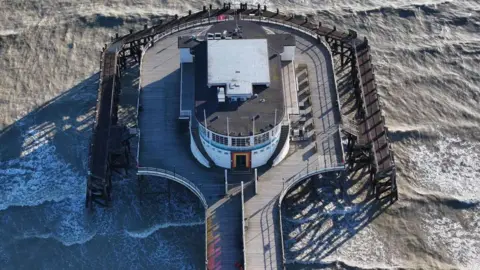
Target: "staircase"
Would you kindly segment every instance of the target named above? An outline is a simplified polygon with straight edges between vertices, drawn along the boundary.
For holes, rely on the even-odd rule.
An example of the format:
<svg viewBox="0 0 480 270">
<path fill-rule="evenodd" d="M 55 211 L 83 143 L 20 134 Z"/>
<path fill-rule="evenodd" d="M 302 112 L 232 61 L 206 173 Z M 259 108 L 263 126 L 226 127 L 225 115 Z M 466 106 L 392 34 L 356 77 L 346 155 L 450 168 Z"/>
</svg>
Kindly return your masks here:
<svg viewBox="0 0 480 270">
<path fill-rule="evenodd" d="M 288 125 L 282 125 L 281 127 L 281 131 L 279 141 L 277 145 L 277 147 L 267 163 L 267 164 L 272 165 L 274 160 L 278 155 L 282 149 L 289 135 L 290 130 L 290 126 Z"/>
<path fill-rule="evenodd" d="M 198 129 L 196 125 L 194 127 L 192 124 L 191 133 L 191 134 L 197 147 L 202 155 L 206 158 L 209 163 L 210 166 L 212 167 L 216 166 L 214 162 L 207 153 L 201 141 Z M 190 121 L 192 121 L 191 119 Z"/>
</svg>

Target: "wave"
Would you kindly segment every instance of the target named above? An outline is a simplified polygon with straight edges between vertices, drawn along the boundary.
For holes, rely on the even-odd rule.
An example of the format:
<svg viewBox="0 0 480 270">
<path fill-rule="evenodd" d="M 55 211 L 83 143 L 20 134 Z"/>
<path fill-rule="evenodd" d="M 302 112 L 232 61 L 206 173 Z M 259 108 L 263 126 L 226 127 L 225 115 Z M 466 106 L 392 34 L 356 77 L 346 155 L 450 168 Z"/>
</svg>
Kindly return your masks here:
<svg viewBox="0 0 480 270">
<path fill-rule="evenodd" d="M 480 206 L 480 199 L 470 198 L 468 197 L 456 196 L 449 194 L 439 192 L 431 191 L 426 191 L 419 188 L 415 188 L 414 191 L 417 197 L 413 198 L 409 198 L 409 200 L 425 203 L 430 203 L 434 202 L 436 203 L 445 205 L 450 208 L 457 210 L 463 210 L 476 208 Z"/>
<path fill-rule="evenodd" d="M 307 265 L 311 267 L 315 267 L 315 269 L 329 268 L 338 269 L 345 269 L 349 270 L 358 269 L 364 270 L 396 269 L 403 269 L 396 266 L 397 267 L 385 266 L 386 265 L 378 266 L 371 266 L 363 265 L 349 261 L 340 259 L 329 261 L 322 261 L 308 262 L 300 261 L 293 259 L 287 260 L 286 259 L 286 263 L 292 266 L 296 265 L 300 266 L 301 265 L 305 266 Z M 369 261 L 369 265 L 373 265 L 373 263 Z"/>
<path fill-rule="evenodd" d="M 52 233 L 26 233 L 24 234 L 20 237 L 16 237 L 14 238 L 18 240 L 37 239 L 51 239 L 56 241 L 67 247 L 75 245 L 81 245 L 86 243 L 92 240 L 97 234 L 95 232 L 87 235 L 83 235 L 85 236 L 80 239 L 74 240 L 66 240 L 66 239 Z"/>
<path fill-rule="evenodd" d="M 126 234 L 133 238 L 138 238 L 143 239 L 148 237 L 157 231 L 161 229 L 164 229 L 174 227 L 191 227 L 198 226 L 206 224 L 202 221 L 203 222 L 198 222 L 178 223 L 168 223 L 158 224 L 152 227 L 144 229 L 145 230 L 139 231 L 131 231 L 125 230 Z"/>
<path fill-rule="evenodd" d="M 66 162 L 57 156 L 56 148 L 53 144 L 33 139 L 32 141 L 35 146 L 30 145 L 21 150 L 31 147 L 35 149 L 24 156 L 0 164 L 0 182 L 3 186 L 0 190 L 0 210 L 4 210 L 11 206 L 36 206 L 50 201 L 59 202 L 68 199 L 76 199 L 84 196 L 84 182 L 86 178 L 71 169 L 71 165 Z"/>
</svg>

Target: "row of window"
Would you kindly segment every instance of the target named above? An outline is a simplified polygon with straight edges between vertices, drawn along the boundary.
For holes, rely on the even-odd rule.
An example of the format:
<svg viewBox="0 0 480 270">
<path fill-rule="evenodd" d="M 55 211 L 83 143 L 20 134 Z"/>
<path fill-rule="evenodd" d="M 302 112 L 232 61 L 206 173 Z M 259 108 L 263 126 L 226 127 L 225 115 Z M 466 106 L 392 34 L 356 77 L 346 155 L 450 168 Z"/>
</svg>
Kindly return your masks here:
<svg viewBox="0 0 480 270">
<path fill-rule="evenodd" d="M 269 140 L 269 134 L 268 132 L 263 134 L 262 134 L 258 136 L 255 136 L 254 139 L 254 144 L 257 145 L 265 142 Z"/>
<path fill-rule="evenodd" d="M 237 146 L 241 147 L 246 146 L 250 146 L 250 138 L 248 137 L 246 138 L 232 138 L 232 146 Z"/>
<path fill-rule="evenodd" d="M 250 146 L 250 137 L 237 138 L 233 137 L 232 138 L 232 146 L 244 147 L 249 146 Z M 255 136 L 254 139 L 254 145 L 262 144 L 270 139 L 270 134 L 271 133 L 267 132 L 260 135 Z M 225 145 L 228 145 L 228 137 L 212 133 L 211 135 L 214 142 Z M 204 136 L 208 138 L 210 134 L 210 132 L 206 130 L 203 126 L 200 126 L 200 131 Z M 274 131 L 275 133 L 275 128 Z"/>
<path fill-rule="evenodd" d="M 228 138 L 224 136 L 218 135 L 214 133 L 212 133 L 212 140 L 215 142 L 220 143 L 218 144 L 228 145 Z"/>
</svg>

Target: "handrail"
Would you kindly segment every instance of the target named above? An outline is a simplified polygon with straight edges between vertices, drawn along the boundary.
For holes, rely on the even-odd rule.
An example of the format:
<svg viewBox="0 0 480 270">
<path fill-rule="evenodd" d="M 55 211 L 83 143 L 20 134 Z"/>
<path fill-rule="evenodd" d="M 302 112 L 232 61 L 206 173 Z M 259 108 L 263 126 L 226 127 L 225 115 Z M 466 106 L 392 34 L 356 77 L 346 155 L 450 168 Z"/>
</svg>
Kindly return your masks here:
<svg viewBox="0 0 480 270">
<path fill-rule="evenodd" d="M 243 269 L 246 270 L 247 268 L 246 246 L 246 241 L 245 222 L 245 218 L 244 199 L 244 184 L 242 180 L 241 185 L 241 192 L 242 220 L 242 236 L 243 248 L 242 246 L 243 252 Z"/>
<path fill-rule="evenodd" d="M 291 187 L 303 180 L 314 175 L 315 175 L 328 172 L 339 171 L 345 171 L 345 165 L 342 163 L 340 163 L 333 167 L 323 168 L 318 169 L 320 168 L 317 167 L 311 171 L 309 170 L 309 166 L 307 166 L 298 173 L 296 174 L 292 177 L 283 182 L 283 185 L 282 192 L 279 198 L 279 207 L 280 207 L 284 197 Z M 307 170 L 306 172 L 303 170 Z"/>
<path fill-rule="evenodd" d="M 206 210 L 208 207 L 207 201 L 202 193 L 194 183 L 182 176 L 170 171 L 162 169 L 150 167 L 139 167 L 138 170 L 137 175 L 147 175 L 163 177 L 172 180 L 185 186 L 186 187 L 196 195 L 201 201 Z"/>
</svg>

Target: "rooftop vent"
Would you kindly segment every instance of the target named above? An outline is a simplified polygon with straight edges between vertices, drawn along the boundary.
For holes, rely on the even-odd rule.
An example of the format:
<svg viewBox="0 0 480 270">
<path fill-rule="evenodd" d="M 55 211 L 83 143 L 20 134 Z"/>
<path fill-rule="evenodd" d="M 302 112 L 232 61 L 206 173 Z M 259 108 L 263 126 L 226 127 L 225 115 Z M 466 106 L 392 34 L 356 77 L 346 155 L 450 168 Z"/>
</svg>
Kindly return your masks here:
<svg viewBox="0 0 480 270">
<path fill-rule="evenodd" d="M 218 102 L 222 103 L 225 102 L 225 88 L 223 87 L 217 87 L 217 92 Z"/>
</svg>

